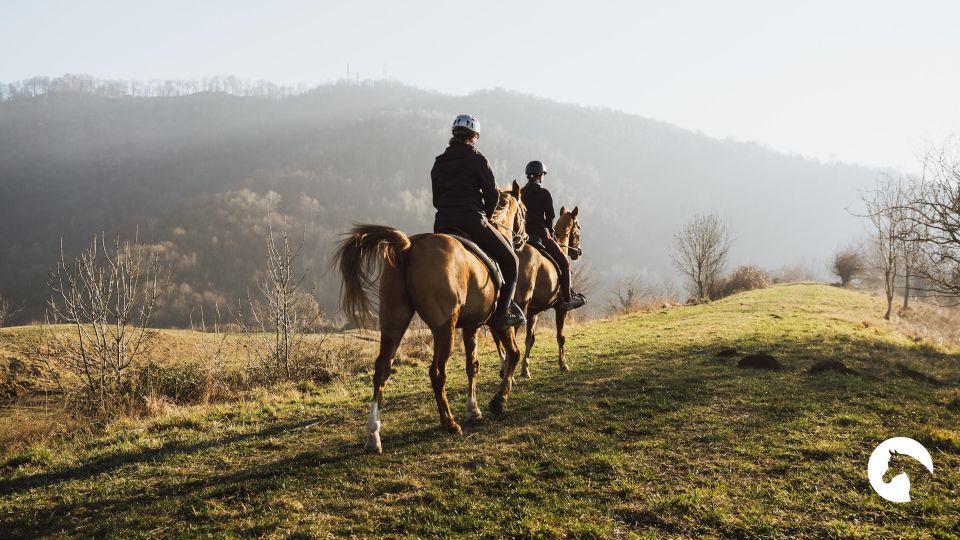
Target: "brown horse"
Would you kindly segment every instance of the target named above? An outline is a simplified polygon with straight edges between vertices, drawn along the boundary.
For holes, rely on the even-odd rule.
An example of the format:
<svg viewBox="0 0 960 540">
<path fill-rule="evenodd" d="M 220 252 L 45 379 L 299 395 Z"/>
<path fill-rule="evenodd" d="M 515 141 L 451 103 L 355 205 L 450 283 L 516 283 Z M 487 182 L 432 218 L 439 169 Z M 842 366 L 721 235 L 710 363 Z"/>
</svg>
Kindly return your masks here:
<svg viewBox="0 0 960 540">
<path fill-rule="evenodd" d="M 334 264 L 338 265 L 343 279 L 342 308 L 356 321 L 361 323 L 369 318 L 371 309 L 368 293 L 377 279 L 371 275 L 376 266 L 382 267 L 379 279 L 379 310 L 380 348 L 373 377 L 373 398 L 366 428 L 365 450 L 372 453 L 381 453 L 380 416 L 384 386 L 390 374 L 392 361 L 415 311 L 431 330 L 434 342 L 434 354 L 430 375 L 439 413 L 441 428 L 451 433 L 461 433 L 461 428 L 455 420 L 446 396 L 446 366 L 454 344 L 456 328 L 462 328 L 468 383 L 467 417 L 478 420 L 482 414 L 477 404 L 476 391 L 479 362 L 476 346 L 479 329 L 488 322 L 494 310 L 496 287 L 485 265 L 457 240 L 447 234 L 423 234 L 410 237 L 397 229 L 374 225 L 355 225 L 335 251 Z M 514 329 L 497 330 L 490 326 L 499 350 L 505 350 L 505 373 L 498 392 L 488 405 L 494 414 L 501 414 L 512 389 L 512 376 L 520 358 Z M 513 237 L 516 245 L 525 239 L 523 206 L 519 198 L 520 187 L 515 181 L 511 191 L 502 191 L 494 218 L 502 232 Z"/>
<path fill-rule="evenodd" d="M 530 377 L 528 362 L 529 356 L 536 339 L 536 331 L 539 314 L 551 307 L 555 309 L 559 368 L 563 371 L 569 370 L 565 358 L 565 346 L 564 325 L 567 312 L 557 306 L 560 296 L 558 271 L 555 265 L 537 249 L 528 244 L 519 253 L 519 269 L 518 284 L 514 299 L 526 312 L 527 321 L 525 347 L 521 368 L 521 376 Z M 580 226 L 578 218 L 578 206 L 569 212 L 562 206 L 554 228 L 554 236 L 565 255 L 569 253 L 571 260 L 577 260 L 580 256 Z M 505 367 L 505 351 L 500 349 L 502 363 Z"/>
</svg>

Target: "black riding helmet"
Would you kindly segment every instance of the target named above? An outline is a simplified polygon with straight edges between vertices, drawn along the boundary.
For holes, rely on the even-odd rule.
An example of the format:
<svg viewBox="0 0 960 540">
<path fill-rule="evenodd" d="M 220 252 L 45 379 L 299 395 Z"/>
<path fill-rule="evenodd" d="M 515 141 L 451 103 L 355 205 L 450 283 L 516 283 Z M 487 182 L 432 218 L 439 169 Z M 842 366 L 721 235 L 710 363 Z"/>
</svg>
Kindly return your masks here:
<svg viewBox="0 0 960 540">
<path fill-rule="evenodd" d="M 529 177 L 540 173 L 547 174 L 547 172 L 542 162 L 538 161 L 530 161 L 526 166 L 525 170 L 525 174 Z"/>
</svg>

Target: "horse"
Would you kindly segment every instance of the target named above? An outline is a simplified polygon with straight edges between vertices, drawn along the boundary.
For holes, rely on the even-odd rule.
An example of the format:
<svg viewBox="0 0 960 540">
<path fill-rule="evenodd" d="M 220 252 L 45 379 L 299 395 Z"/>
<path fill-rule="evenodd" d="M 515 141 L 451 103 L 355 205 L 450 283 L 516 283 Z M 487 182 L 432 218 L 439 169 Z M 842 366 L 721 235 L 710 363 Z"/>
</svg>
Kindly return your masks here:
<svg viewBox="0 0 960 540">
<path fill-rule="evenodd" d="M 369 295 L 378 280 L 373 273 L 379 267 L 379 314 L 380 344 L 373 377 L 373 397 L 366 426 L 365 452 L 382 454 L 380 413 L 385 384 L 390 374 L 393 359 L 414 314 L 418 314 L 431 330 L 435 347 L 430 377 L 437 404 L 441 429 L 452 434 L 460 434 L 462 429 L 455 419 L 446 396 L 446 366 L 454 344 L 456 328 L 461 328 L 466 356 L 466 370 L 468 382 L 467 418 L 475 421 L 482 417 L 476 394 L 478 369 L 477 338 L 480 328 L 488 323 L 495 307 L 496 285 L 485 264 L 459 241 L 447 234 L 422 234 L 409 236 L 397 229 L 379 225 L 357 224 L 348 232 L 335 250 L 333 264 L 339 267 L 343 283 L 341 307 L 361 327 L 370 318 L 372 311 Z M 520 186 L 515 180 L 511 190 L 501 190 L 497 208 L 492 219 L 504 235 L 512 236 L 515 249 L 521 247 L 525 240 L 524 208 L 520 199 Z M 497 393 L 488 405 L 494 415 L 502 415 L 513 386 L 512 376 L 519 360 L 519 352 L 514 329 L 498 330 L 491 325 L 490 329 L 499 350 L 503 351 L 505 373 Z"/>
<path fill-rule="evenodd" d="M 521 376 L 529 378 L 531 376 L 528 363 L 531 350 L 536 340 L 536 331 L 539 314 L 552 307 L 555 311 L 559 369 L 566 372 L 569 368 L 565 358 L 565 346 L 564 325 L 567 312 L 559 307 L 560 297 L 559 273 L 555 265 L 542 253 L 532 245 L 526 244 L 519 252 L 519 268 L 518 283 L 514 299 L 525 312 L 527 319 L 525 349 L 522 359 Z M 569 253 L 570 259 L 575 260 L 581 257 L 579 211 L 576 206 L 569 212 L 562 206 L 554 227 L 554 236 L 565 255 Z M 506 366 L 505 350 L 499 349 L 502 365 Z"/>
</svg>

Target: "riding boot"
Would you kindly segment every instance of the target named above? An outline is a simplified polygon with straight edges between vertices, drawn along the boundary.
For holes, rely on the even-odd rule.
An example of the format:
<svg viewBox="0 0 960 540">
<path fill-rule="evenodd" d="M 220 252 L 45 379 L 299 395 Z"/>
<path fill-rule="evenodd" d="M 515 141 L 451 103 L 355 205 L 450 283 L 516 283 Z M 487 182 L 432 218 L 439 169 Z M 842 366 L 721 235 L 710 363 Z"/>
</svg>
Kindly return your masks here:
<svg viewBox="0 0 960 540">
<path fill-rule="evenodd" d="M 491 317 L 492 325 L 496 328 L 504 330 L 512 326 L 517 327 L 522 326 L 526 324 L 526 319 L 522 309 L 514 300 L 506 300 L 511 297 L 506 296 L 507 291 L 510 287 L 506 286 L 501 289 L 500 294 L 494 314 Z"/>
<path fill-rule="evenodd" d="M 584 295 L 580 293 L 572 293 L 570 299 L 566 301 L 560 302 L 558 306 L 561 310 L 568 311 L 573 310 L 581 307 L 586 304 L 586 300 Z"/>
</svg>

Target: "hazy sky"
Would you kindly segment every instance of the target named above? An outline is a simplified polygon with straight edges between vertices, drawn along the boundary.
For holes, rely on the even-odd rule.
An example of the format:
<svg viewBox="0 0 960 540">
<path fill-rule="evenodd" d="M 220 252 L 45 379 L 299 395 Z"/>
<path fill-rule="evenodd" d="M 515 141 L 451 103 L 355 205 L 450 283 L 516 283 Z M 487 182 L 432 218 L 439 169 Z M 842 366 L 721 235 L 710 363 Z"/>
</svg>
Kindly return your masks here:
<svg viewBox="0 0 960 540">
<path fill-rule="evenodd" d="M 776 149 L 816 157 L 915 170 L 915 154 L 960 129 L 960 2 L 883 1 L 589 2 L 478 1 L 474 2 L 290 2 L 194 1 L 136 2 L 12 0 L 0 7 L 0 81 L 10 82 L 41 74 L 85 73 L 104 78 L 198 78 L 219 73 L 292 84 L 329 82 L 344 76 L 348 65 L 363 78 L 380 78 L 385 73 L 409 84 L 461 95 L 482 88 L 503 87 L 568 102 L 613 108 L 659 119 L 714 136 L 756 141 Z"/>
</svg>

